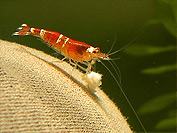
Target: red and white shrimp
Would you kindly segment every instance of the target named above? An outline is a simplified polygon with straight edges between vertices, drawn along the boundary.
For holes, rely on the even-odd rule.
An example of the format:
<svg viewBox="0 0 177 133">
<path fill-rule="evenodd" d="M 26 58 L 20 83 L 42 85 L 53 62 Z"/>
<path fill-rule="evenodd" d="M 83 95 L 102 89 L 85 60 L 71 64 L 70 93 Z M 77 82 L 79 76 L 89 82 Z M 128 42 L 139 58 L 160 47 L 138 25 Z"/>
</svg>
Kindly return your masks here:
<svg viewBox="0 0 177 133">
<path fill-rule="evenodd" d="M 31 35 L 39 37 L 47 43 L 51 47 L 56 51 L 60 53 L 66 58 L 63 59 L 69 59 L 71 64 L 73 64 L 72 61 L 75 63 L 79 62 L 88 65 L 88 69 L 85 72 L 90 71 L 92 65 L 90 61 L 94 60 L 93 61 L 92 63 L 101 59 L 104 60 L 110 60 L 110 58 L 108 55 L 108 54 L 100 52 L 100 48 L 98 47 L 94 47 L 90 45 L 83 42 L 77 41 L 70 38 L 60 33 L 43 29 L 34 28 L 30 28 L 27 24 L 22 24 L 21 27 L 17 28 L 19 29 L 19 31 L 12 34 L 13 35 Z"/>
<path fill-rule="evenodd" d="M 39 37 L 47 43 L 51 47 L 56 51 L 60 53 L 64 56 L 65 56 L 63 60 L 68 58 L 69 59 L 71 64 L 75 65 L 79 65 L 76 63 L 79 62 L 87 65 L 89 67 L 86 69 L 84 69 L 86 72 L 87 73 L 91 71 L 91 66 L 97 61 L 101 62 L 104 66 L 110 73 L 116 82 L 124 96 L 131 108 L 139 122 L 145 132 L 147 132 L 146 131 L 143 125 L 134 109 L 126 95 L 123 90 L 120 84 L 114 75 L 110 70 L 101 60 L 110 60 L 112 59 L 108 56 L 114 54 L 120 51 L 121 49 L 114 52 L 110 54 L 108 54 L 100 52 L 100 48 L 98 47 L 94 47 L 90 45 L 83 42 L 77 41 L 70 38 L 60 33 L 43 29 L 34 28 L 30 28 L 27 24 L 22 24 L 21 27 L 17 28 L 19 29 L 19 31 L 12 34 L 13 35 L 21 35 L 19 36 L 27 35 L 31 35 Z M 100 77 L 94 77 L 96 76 L 92 74 L 94 73 L 89 73 L 91 74 L 87 74 L 89 80 L 95 78 L 99 81 L 101 80 L 101 75 L 98 76 Z M 115 70 L 119 68 L 117 66 L 113 61 L 113 64 L 110 62 L 112 66 L 116 72 L 117 76 L 119 70 Z M 101 82 L 97 82 L 97 83 L 94 82 L 95 85 L 98 86 L 102 83 Z M 83 69 L 82 65 L 81 67 L 80 65 L 81 69 Z M 74 64 L 71 62 L 74 61 Z M 124 48 L 123 46 L 122 50 Z M 127 47 L 130 43 L 127 46 L 126 44 Z M 91 75 L 91 79 L 90 77 Z"/>
</svg>

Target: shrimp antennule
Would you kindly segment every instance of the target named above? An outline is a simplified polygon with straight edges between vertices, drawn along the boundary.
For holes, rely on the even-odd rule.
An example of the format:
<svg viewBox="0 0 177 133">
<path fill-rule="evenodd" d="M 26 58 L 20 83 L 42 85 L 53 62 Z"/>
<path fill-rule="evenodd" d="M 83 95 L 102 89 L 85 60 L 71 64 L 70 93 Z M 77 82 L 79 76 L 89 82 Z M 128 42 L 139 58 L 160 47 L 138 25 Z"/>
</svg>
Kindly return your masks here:
<svg viewBox="0 0 177 133">
<path fill-rule="evenodd" d="M 110 52 L 110 51 L 107 53 L 109 56 L 115 54 L 119 52 L 130 45 L 131 44 L 136 41 L 139 37 L 138 35 L 137 37 L 124 46 L 118 50 L 111 53 Z"/>
</svg>

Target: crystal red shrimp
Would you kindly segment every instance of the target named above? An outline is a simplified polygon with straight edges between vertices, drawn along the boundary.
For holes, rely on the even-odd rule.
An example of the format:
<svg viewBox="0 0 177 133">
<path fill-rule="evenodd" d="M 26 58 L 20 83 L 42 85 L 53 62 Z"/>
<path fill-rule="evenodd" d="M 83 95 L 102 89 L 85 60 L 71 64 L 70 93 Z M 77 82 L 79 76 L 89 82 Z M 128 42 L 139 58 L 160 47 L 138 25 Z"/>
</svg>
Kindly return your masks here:
<svg viewBox="0 0 177 133">
<path fill-rule="evenodd" d="M 17 28 L 19 29 L 19 31 L 12 34 L 13 35 L 31 35 L 39 37 L 47 43 L 51 47 L 58 52 L 62 54 L 66 58 L 70 59 L 70 64 L 71 62 L 72 64 L 71 59 L 76 62 L 85 63 L 88 65 L 92 64 L 89 61 L 95 60 L 94 61 L 102 59 L 103 60 L 110 60 L 109 55 L 101 52 L 99 47 L 94 47 L 90 45 L 83 42 L 77 41 L 65 36 L 65 35 L 62 34 L 54 31 L 44 30 L 46 29 L 31 28 L 26 24 L 22 24 L 21 27 Z"/>
<path fill-rule="evenodd" d="M 68 58 L 69 59 L 71 64 L 72 64 L 71 58 L 75 63 L 79 62 L 88 65 L 88 68 L 86 69 L 84 68 L 86 72 L 89 72 L 91 69 L 91 65 L 96 61 L 100 61 L 110 73 L 116 82 L 124 96 L 131 108 L 140 124 L 145 132 L 146 132 L 146 130 L 143 125 L 137 114 L 126 95 L 125 94 L 120 84 L 114 75 L 110 70 L 101 60 L 110 60 L 112 59 L 108 56 L 121 51 L 119 50 L 118 50 L 110 54 L 108 54 L 100 52 L 100 48 L 98 47 L 94 47 L 90 45 L 83 42 L 77 41 L 70 38 L 60 33 L 43 29 L 35 28 L 31 28 L 26 24 L 22 24 L 21 27 L 17 28 L 19 29 L 19 31 L 12 34 L 13 35 L 21 35 L 19 36 L 27 35 L 31 35 L 39 37 L 47 43 L 51 47 L 58 52 L 65 56 L 64 59 Z M 111 65 L 114 67 L 112 64 Z"/>
</svg>

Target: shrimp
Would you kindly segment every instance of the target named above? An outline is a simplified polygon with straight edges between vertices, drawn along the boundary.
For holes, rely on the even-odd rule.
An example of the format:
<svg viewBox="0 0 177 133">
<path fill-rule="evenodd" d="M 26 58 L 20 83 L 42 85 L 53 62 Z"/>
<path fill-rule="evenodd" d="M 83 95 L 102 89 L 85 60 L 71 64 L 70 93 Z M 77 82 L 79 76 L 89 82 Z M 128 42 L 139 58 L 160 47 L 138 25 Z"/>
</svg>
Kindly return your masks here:
<svg viewBox="0 0 177 133">
<path fill-rule="evenodd" d="M 108 60 L 111 65 L 116 72 L 117 76 L 119 70 L 116 64 L 113 61 L 113 65 L 110 61 L 113 60 L 108 56 L 111 55 L 112 55 L 120 51 L 121 49 L 109 54 L 103 53 L 101 52 L 99 47 L 94 47 L 90 45 L 83 42 L 74 40 L 60 33 L 43 29 L 35 28 L 31 28 L 26 24 L 22 24 L 21 27 L 18 28 L 19 31 L 12 34 L 13 35 L 17 35 L 21 36 L 28 35 L 32 35 L 38 37 L 39 37 L 47 43 L 52 48 L 57 52 L 61 53 L 64 57 L 62 60 L 64 60 L 68 58 L 71 64 L 74 65 L 78 65 L 78 62 L 85 64 L 86 64 L 87 68 L 88 69 L 86 69 L 81 66 L 79 67 L 87 73 L 87 77 L 91 83 L 92 84 L 96 85 L 96 87 L 100 85 L 101 83 L 101 75 L 96 75 L 100 77 L 96 77 L 96 81 L 99 81 L 95 83 L 95 75 L 93 77 L 93 73 L 88 74 L 91 71 L 92 67 L 92 66 L 96 61 L 101 62 L 101 63 L 109 72 L 112 76 L 116 82 L 116 83 L 120 89 L 137 119 L 144 131 L 147 132 L 142 123 L 134 108 L 133 107 L 128 98 L 124 92 L 119 82 L 111 71 L 101 60 Z M 127 47 L 129 45 L 128 43 Z M 123 46 L 122 50 L 124 48 Z M 118 71 L 116 69 L 117 67 Z M 89 77 L 91 76 L 92 78 Z M 94 83 L 91 82 L 93 82 L 94 80 Z"/>
<path fill-rule="evenodd" d="M 91 71 L 91 67 L 96 61 L 103 60 L 110 60 L 110 58 L 108 55 L 108 54 L 100 52 L 100 48 L 98 47 L 94 47 L 90 45 L 83 42 L 74 40 L 60 33 L 43 29 L 34 28 L 30 28 L 27 24 L 22 24 L 21 27 L 17 28 L 19 29 L 19 31 L 12 34 L 13 35 L 21 35 L 19 36 L 27 35 L 31 35 L 39 37 L 47 43 L 51 47 L 56 51 L 60 53 L 64 56 L 63 60 L 67 59 L 68 58 L 71 64 L 73 64 L 79 62 L 87 65 L 88 67 L 85 71 L 87 73 Z M 91 62 L 92 60 L 92 64 Z"/>
</svg>

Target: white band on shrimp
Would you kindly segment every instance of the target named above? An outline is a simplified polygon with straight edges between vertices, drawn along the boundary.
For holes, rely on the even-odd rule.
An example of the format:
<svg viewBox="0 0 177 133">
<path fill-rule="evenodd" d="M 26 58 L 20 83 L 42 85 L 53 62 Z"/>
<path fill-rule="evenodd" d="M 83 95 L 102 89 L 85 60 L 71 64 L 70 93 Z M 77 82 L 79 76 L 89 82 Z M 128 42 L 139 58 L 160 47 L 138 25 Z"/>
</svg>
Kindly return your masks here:
<svg viewBox="0 0 177 133">
<path fill-rule="evenodd" d="M 42 29 L 41 28 L 40 35 L 42 39 L 45 35 L 46 30 Z"/>
<path fill-rule="evenodd" d="M 61 33 L 56 42 L 57 43 L 59 43 L 60 42 L 62 37 L 63 37 L 63 33 L 62 35 Z"/>
<path fill-rule="evenodd" d="M 68 37 L 63 44 L 62 46 L 63 48 L 69 39 Z"/>
<path fill-rule="evenodd" d="M 30 31 L 32 33 L 34 33 L 35 28 L 31 28 Z"/>
<path fill-rule="evenodd" d="M 88 47 L 86 51 L 90 53 L 94 53 L 92 52 L 96 50 L 97 52 L 97 48 L 91 47 L 89 47 L 89 49 Z"/>
</svg>

